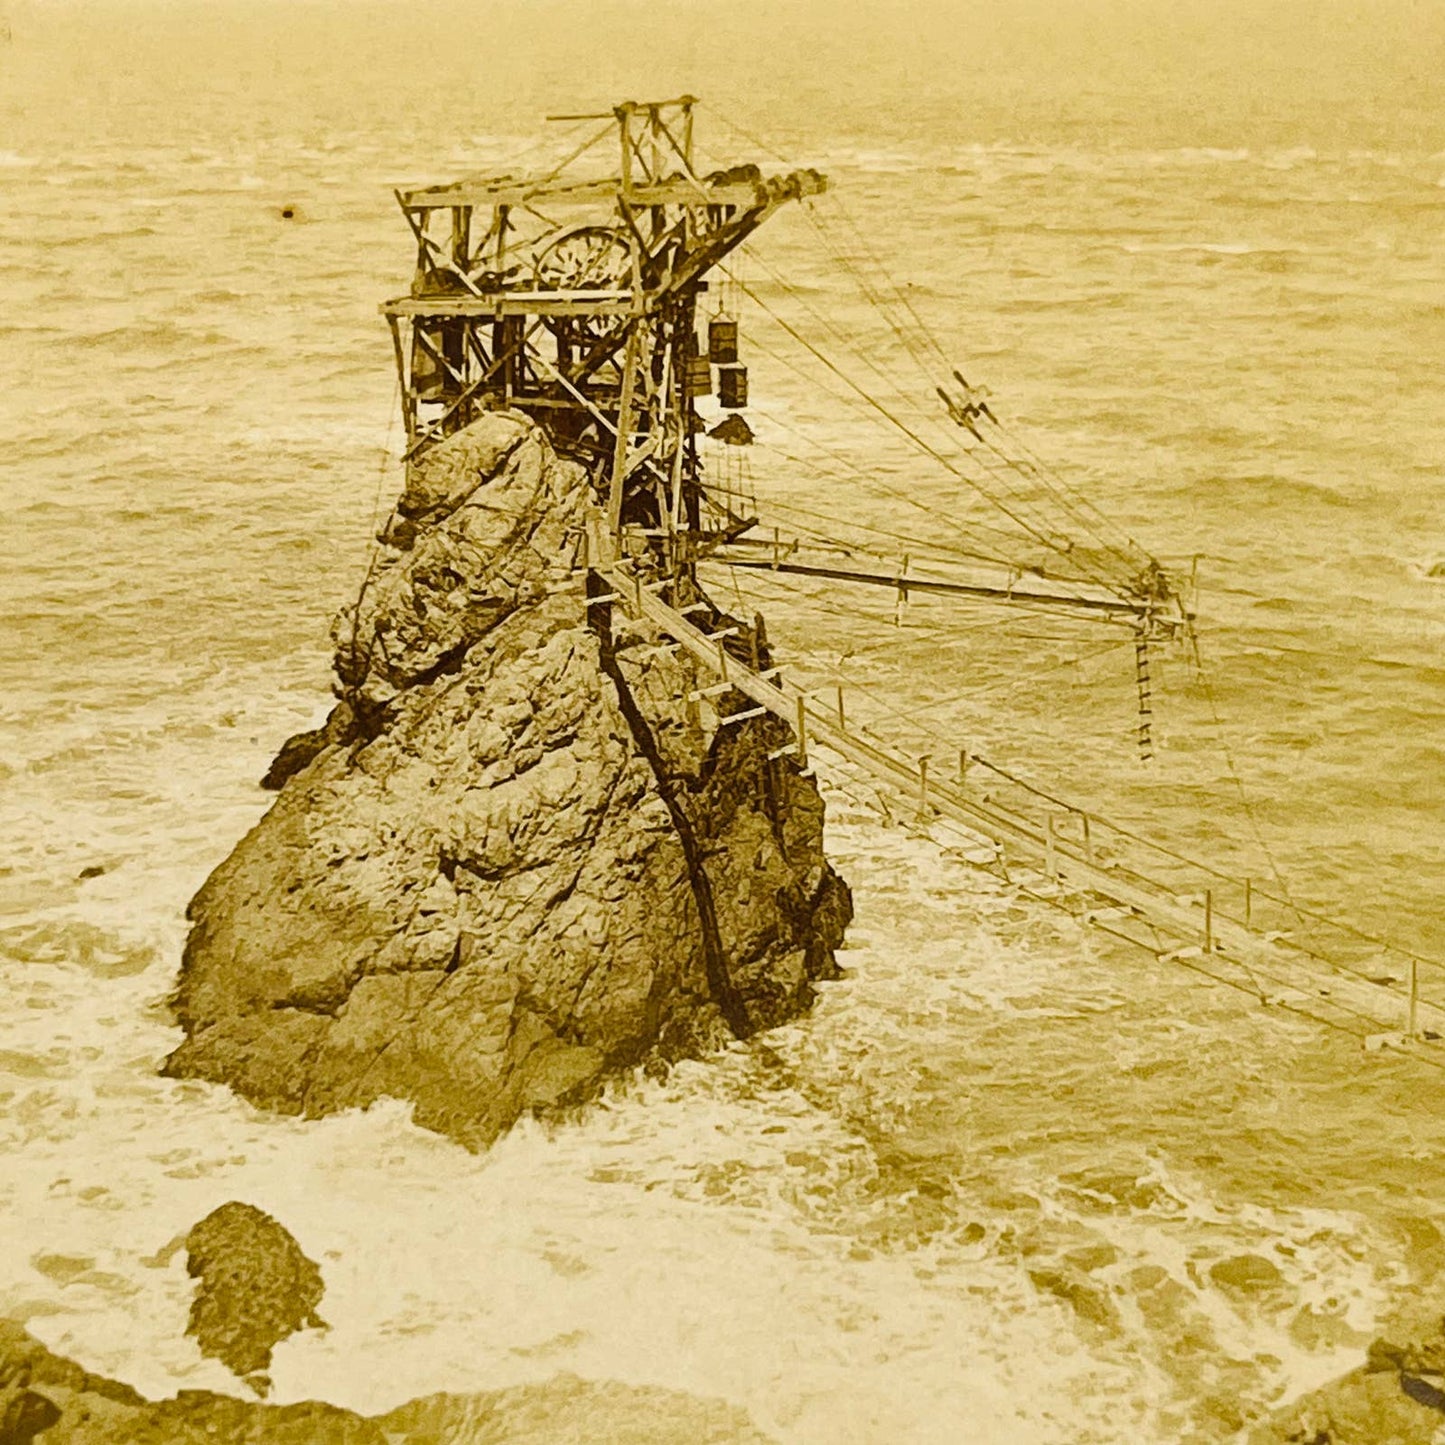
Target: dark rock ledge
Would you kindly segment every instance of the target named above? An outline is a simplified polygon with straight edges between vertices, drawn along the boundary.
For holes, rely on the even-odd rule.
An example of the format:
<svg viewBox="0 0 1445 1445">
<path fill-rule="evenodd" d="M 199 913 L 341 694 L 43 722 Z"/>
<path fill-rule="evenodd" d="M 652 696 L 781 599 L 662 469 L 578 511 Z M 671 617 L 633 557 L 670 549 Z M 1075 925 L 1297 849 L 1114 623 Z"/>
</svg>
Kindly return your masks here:
<svg viewBox="0 0 1445 1445">
<path fill-rule="evenodd" d="M 276 1406 L 198 1390 L 181 1391 L 174 1399 L 151 1401 L 124 1384 L 91 1374 L 47 1349 L 18 1324 L 0 1319 L 0 1445 L 168 1445 L 432 1445 L 499 1445 L 512 1441 L 536 1445 L 573 1445 L 580 1441 L 627 1441 L 631 1445 L 769 1445 L 743 1412 L 720 1402 L 671 1391 L 560 1375 L 545 1383 L 477 1394 L 439 1394 L 416 1399 L 383 1416 L 369 1417 L 318 1401 Z"/>
<path fill-rule="evenodd" d="M 792 1017 L 810 1005 L 815 980 L 837 975 L 833 955 L 851 915 L 850 892 L 823 857 L 823 801 L 788 758 L 768 759 L 790 733 L 770 716 L 719 728 L 716 717 L 747 706 L 739 694 L 689 704 L 687 693 L 712 681 L 683 654 L 658 653 L 599 606 L 589 610 L 568 572 L 578 553 L 588 485 L 525 417 L 494 412 L 437 447 L 412 470 L 357 601 L 335 625 L 338 703 L 325 727 L 287 743 L 267 779 L 280 796 L 194 898 L 175 1008 L 186 1035 L 165 1071 L 226 1083 L 260 1106 L 314 1116 L 392 1096 L 413 1102 L 417 1122 L 482 1148 L 521 1115 L 585 1099 L 610 1072 L 704 1052 Z M 694 620 L 741 628 L 727 643 L 743 659 L 767 661 L 766 639 L 713 608 Z"/>
<path fill-rule="evenodd" d="M 1364 1363 L 1346 1375 L 1284 1407 L 1248 1430 L 1247 1445 L 1427 1445 L 1445 1438 L 1445 1307 L 1418 1295 L 1397 1307 L 1369 1348 Z"/>
</svg>

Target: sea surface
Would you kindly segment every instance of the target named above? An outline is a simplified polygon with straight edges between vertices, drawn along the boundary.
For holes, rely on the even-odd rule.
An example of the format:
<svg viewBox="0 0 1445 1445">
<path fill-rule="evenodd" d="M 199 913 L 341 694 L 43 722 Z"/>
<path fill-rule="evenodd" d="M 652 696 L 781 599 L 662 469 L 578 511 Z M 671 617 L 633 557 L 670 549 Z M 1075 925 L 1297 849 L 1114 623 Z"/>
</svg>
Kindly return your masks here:
<svg viewBox="0 0 1445 1445">
<path fill-rule="evenodd" d="M 1007 551 L 1009 524 L 974 489 L 913 350 L 957 366 L 1049 473 L 1197 588 L 1200 652 L 1157 650 L 1153 763 L 1138 757 L 1131 637 L 1096 623 L 756 579 L 719 595 L 765 612 L 783 660 L 820 680 L 848 677 L 859 719 L 914 753 L 967 747 L 1101 816 L 1430 956 L 1445 956 L 1444 556 L 1445 118 L 1437 105 L 1445 10 L 1411 3 L 771 4 L 690 0 L 388 5 L 114 0 L 8 5 L 0 21 L 0 419 L 0 1308 L 82 1363 L 155 1393 L 240 1386 L 184 1336 L 190 1281 L 164 1247 L 218 1202 L 241 1197 L 276 1213 L 325 1270 L 328 1322 L 276 1351 L 275 1394 L 381 1410 L 423 1391 L 493 1388 L 569 1371 L 726 1397 L 786 1443 L 1224 1441 L 1260 1411 L 1350 1367 L 1398 1291 L 1445 1272 L 1445 1073 L 1429 1047 L 1381 1052 L 1087 931 L 834 787 L 829 849 L 857 895 L 843 978 L 797 1023 L 659 1081 L 625 1081 L 575 1121 L 521 1127 L 482 1158 L 412 1126 L 401 1104 L 310 1123 L 260 1114 L 219 1088 L 159 1079 L 188 897 L 268 803 L 255 783 L 280 742 L 329 706 L 328 620 L 354 590 L 400 477 L 396 390 L 378 301 L 408 289 L 414 254 L 391 187 L 560 157 L 573 130 L 542 117 L 689 90 L 703 98 L 697 137 L 716 164 L 781 157 L 828 171 L 830 194 L 773 219 L 717 297 L 741 319 L 759 445 L 715 464 L 784 526 L 861 527 L 892 557 L 915 539 Z M 922 454 L 839 375 L 878 395 L 959 469 Z M 839 361 L 835 373 L 795 346 L 763 303 Z"/>
</svg>

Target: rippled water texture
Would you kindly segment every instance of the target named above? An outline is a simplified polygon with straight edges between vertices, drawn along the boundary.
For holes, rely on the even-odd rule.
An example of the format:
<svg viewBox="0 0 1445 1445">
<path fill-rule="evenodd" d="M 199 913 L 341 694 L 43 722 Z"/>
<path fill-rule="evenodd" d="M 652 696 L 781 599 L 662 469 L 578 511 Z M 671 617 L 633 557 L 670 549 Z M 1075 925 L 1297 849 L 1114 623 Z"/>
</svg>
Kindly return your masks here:
<svg viewBox="0 0 1445 1445">
<path fill-rule="evenodd" d="M 1414 4 L 856 6 L 656 3 L 352 6 L 138 3 L 9 5 L 0 57 L 0 421 L 0 610 L 0 1094 L 5 1154 L 0 1302 L 57 1347 L 152 1392 L 236 1384 L 183 1337 L 190 1283 L 162 1247 L 220 1201 L 243 1197 L 280 1216 L 327 1273 L 329 1334 L 300 1334 L 276 1352 L 276 1393 L 381 1409 L 419 1392 L 542 1380 L 561 1369 L 726 1396 L 784 1442 L 1224 1440 L 1251 1411 L 1350 1366 L 1391 1291 L 1442 1267 L 1442 1072 L 1356 1044 L 1110 945 L 834 794 L 831 849 L 859 895 L 847 969 L 809 1019 L 659 1083 L 634 1082 L 572 1124 L 522 1128 L 482 1159 L 413 1128 L 399 1106 L 308 1124 L 259 1115 L 221 1090 L 157 1079 L 187 897 L 265 805 L 254 783 L 280 740 L 326 708 L 326 625 L 365 565 L 372 527 L 399 483 L 390 347 L 375 303 L 407 288 L 413 256 L 390 186 L 500 167 L 539 139 L 543 113 L 691 89 L 707 100 L 698 135 L 717 161 L 759 157 L 723 116 L 833 179 L 835 197 L 772 221 L 740 278 L 810 335 L 820 315 L 926 410 L 930 392 L 843 262 L 889 277 L 1015 431 L 1132 536 L 1200 581 L 1204 679 L 1180 656 L 1163 659 L 1152 770 L 1133 753 L 1133 654 L 1122 634 L 913 600 L 896 627 L 892 600 L 750 583 L 785 656 L 823 676 L 844 657 L 875 727 L 917 752 L 967 745 L 1173 845 L 1288 884 L 1297 899 L 1439 953 L 1445 800 L 1440 781 L 1445 535 L 1438 358 L 1445 352 L 1445 132 L 1432 96 L 1445 29 Z M 760 442 L 733 478 L 778 505 L 938 539 L 984 518 L 960 480 L 915 455 L 747 304 L 741 310 Z"/>
</svg>

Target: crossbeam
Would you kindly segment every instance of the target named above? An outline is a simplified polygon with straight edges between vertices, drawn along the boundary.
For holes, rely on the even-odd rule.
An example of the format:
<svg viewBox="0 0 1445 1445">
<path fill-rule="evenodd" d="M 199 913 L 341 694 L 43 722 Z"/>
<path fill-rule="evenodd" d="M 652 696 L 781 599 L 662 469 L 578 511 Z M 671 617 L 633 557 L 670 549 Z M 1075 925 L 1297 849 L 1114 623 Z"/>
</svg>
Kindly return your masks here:
<svg viewBox="0 0 1445 1445">
<path fill-rule="evenodd" d="M 628 186 L 620 177 L 610 177 L 588 180 L 508 179 L 474 182 L 464 181 L 399 193 L 404 207 L 420 211 L 466 206 L 519 206 L 542 201 L 555 206 L 572 203 L 588 205 L 622 199 L 637 207 L 666 206 L 710 206 L 744 208 L 759 204 L 767 198 L 769 183 L 746 181 L 711 181 L 684 177 Z M 798 173 L 800 195 L 813 195 L 822 190 L 822 178 L 810 179 L 812 173 Z"/>
<path fill-rule="evenodd" d="M 632 291 L 569 291 L 497 290 L 476 295 L 444 294 L 399 297 L 383 304 L 382 310 L 387 316 L 440 318 L 457 317 L 499 318 L 522 315 L 579 316 L 625 316 L 638 313 L 639 307 Z"/>
<path fill-rule="evenodd" d="M 1055 592 L 1031 586 L 1000 587 L 921 577 L 915 574 L 866 572 L 861 570 L 787 561 L 742 557 L 717 553 L 707 559 L 725 566 L 852 582 L 856 584 L 885 587 L 905 594 L 913 592 L 963 596 L 1047 605 L 1055 608 L 1118 616 L 1143 617 L 1149 609 L 1144 603 L 1112 597 L 1081 596 L 1075 593 Z"/>
</svg>

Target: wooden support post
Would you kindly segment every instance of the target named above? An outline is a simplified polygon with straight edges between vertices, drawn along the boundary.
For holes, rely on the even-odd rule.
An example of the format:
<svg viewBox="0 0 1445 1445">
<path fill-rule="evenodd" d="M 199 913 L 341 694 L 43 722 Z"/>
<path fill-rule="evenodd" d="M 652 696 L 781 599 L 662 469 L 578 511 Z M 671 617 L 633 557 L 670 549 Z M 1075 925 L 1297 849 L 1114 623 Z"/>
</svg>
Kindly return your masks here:
<svg viewBox="0 0 1445 1445">
<path fill-rule="evenodd" d="M 630 201 L 633 187 L 633 166 L 631 124 L 631 118 L 634 107 L 631 103 L 627 103 L 617 109 L 620 132 L 621 152 L 621 186 L 623 197 Z"/>
<path fill-rule="evenodd" d="M 930 815 L 928 796 L 928 764 L 931 755 L 922 755 L 918 762 L 919 786 L 919 820 L 927 820 Z"/>
<path fill-rule="evenodd" d="M 796 702 L 796 719 L 797 755 L 800 768 L 807 769 L 807 763 L 806 699 L 803 694 L 799 693 Z"/>
<path fill-rule="evenodd" d="M 1409 994 L 1407 1024 L 1407 1035 L 1412 1040 L 1418 1038 L 1418 961 L 1411 957 L 1409 968 Z"/>
<path fill-rule="evenodd" d="M 1244 883 L 1244 924 L 1247 929 L 1252 926 L 1252 880 L 1246 876 Z"/>
<path fill-rule="evenodd" d="M 629 440 L 632 427 L 632 408 L 636 379 L 640 364 L 640 336 L 642 323 L 635 321 L 630 324 L 624 356 L 622 382 L 608 503 L 608 527 L 615 539 L 620 529 L 623 486 Z"/>
<path fill-rule="evenodd" d="M 470 238 L 472 214 L 472 206 L 456 206 L 451 209 L 451 260 L 461 273 L 468 271 L 471 264 Z"/>
<path fill-rule="evenodd" d="M 1057 880 L 1058 875 L 1056 833 L 1055 828 L 1055 816 L 1049 812 L 1045 817 L 1045 865 L 1048 878 Z"/>
<path fill-rule="evenodd" d="M 414 442 L 416 431 L 415 399 L 407 372 L 399 320 L 396 316 L 389 316 L 388 321 L 393 343 L 398 376 L 399 391 L 408 446 Z"/>
<path fill-rule="evenodd" d="M 961 785 L 966 784 L 970 758 L 968 749 L 965 747 L 959 749 L 959 782 Z"/>
<path fill-rule="evenodd" d="M 1204 895 L 1204 951 L 1210 954 L 1214 953 L 1213 904 L 1213 888 L 1206 888 Z"/>
<path fill-rule="evenodd" d="M 585 591 L 587 599 L 586 619 L 588 624 L 598 636 L 604 656 L 609 655 L 612 645 L 612 626 L 611 605 L 615 595 L 607 590 L 608 584 L 599 573 L 589 570 L 585 575 Z"/>
<path fill-rule="evenodd" d="M 836 687 L 836 696 L 838 720 L 839 729 L 846 727 L 845 716 L 843 687 L 839 683 Z"/>
<path fill-rule="evenodd" d="M 1086 861 L 1092 866 L 1094 858 L 1091 839 L 1089 815 L 1085 812 L 1079 812 L 1082 828 L 1082 838 Z"/>
</svg>

